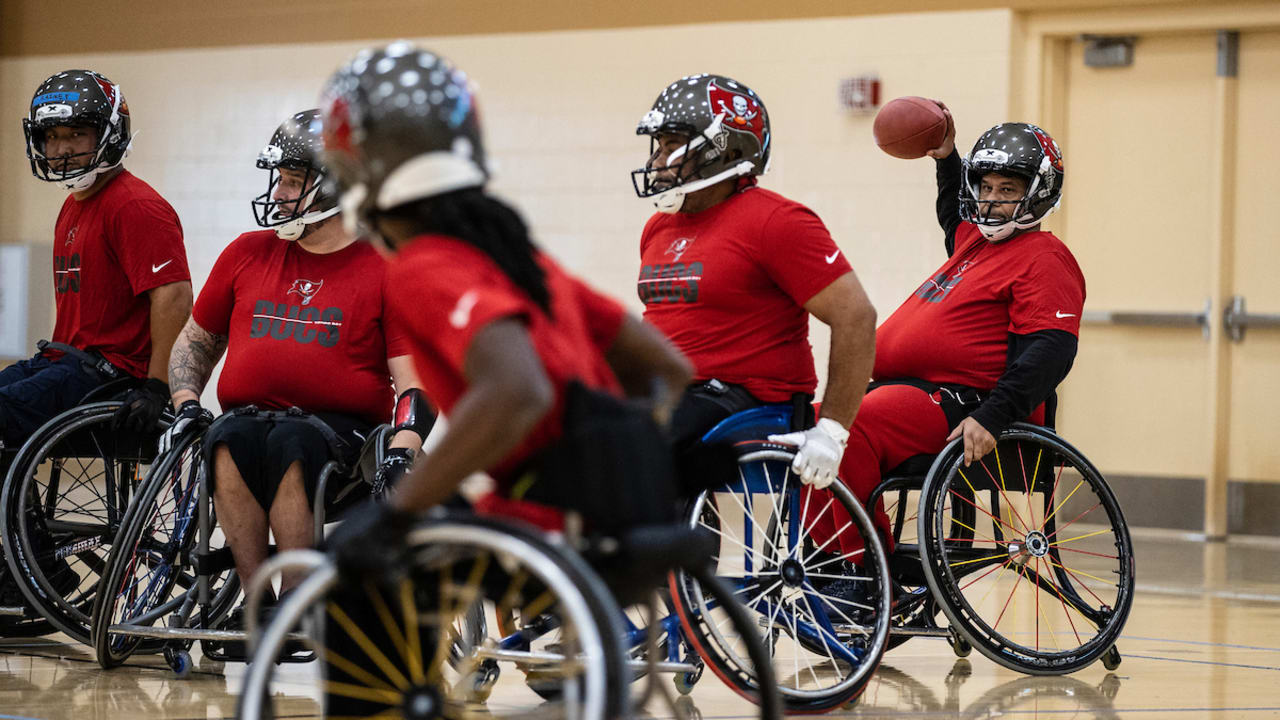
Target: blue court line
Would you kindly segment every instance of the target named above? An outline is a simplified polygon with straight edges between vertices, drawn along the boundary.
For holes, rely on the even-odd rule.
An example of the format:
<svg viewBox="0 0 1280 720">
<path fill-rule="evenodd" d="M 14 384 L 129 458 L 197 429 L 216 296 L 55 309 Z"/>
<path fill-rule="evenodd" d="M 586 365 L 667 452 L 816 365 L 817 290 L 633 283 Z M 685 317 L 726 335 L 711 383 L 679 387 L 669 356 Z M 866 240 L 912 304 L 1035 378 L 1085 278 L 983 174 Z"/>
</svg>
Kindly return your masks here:
<svg viewBox="0 0 1280 720">
<path fill-rule="evenodd" d="M 1276 671 L 1280 672 L 1280 667 L 1254 665 L 1190 659 L 1140 655 L 1125 653 L 1121 657 L 1128 658 L 1134 658 L 1207 665 L 1229 667 L 1233 667 L 1245 669 L 1254 669 Z"/>
<path fill-rule="evenodd" d="M 0 715 L 0 720 L 38 720 L 40 719 L 22 716 Z"/>
<path fill-rule="evenodd" d="M 1171 643 L 1215 647 L 1220 647 L 1236 649 L 1280 652 L 1280 648 L 1276 647 L 1257 646 L 1201 641 L 1183 640 L 1163 638 L 1122 635 L 1120 640 L 1132 640 Z"/>
</svg>

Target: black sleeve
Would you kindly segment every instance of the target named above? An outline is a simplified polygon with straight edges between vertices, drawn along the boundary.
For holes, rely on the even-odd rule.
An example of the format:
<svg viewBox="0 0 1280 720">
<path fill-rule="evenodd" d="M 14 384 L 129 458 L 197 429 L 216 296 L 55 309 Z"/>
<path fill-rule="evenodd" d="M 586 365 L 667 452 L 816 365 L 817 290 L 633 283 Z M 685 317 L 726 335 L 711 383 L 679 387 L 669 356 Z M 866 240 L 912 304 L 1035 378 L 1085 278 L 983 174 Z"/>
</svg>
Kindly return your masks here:
<svg viewBox="0 0 1280 720">
<path fill-rule="evenodd" d="M 962 171 L 961 159 L 958 152 L 953 151 L 947 158 L 936 160 L 936 180 L 938 192 L 936 203 L 936 210 L 938 221 L 945 234 L 945 247 L 949 258 L 954 253 L 955 233 L 961 221 L 959 213 L 959 195 Z"/>
<path fill-rule="evenodd" d="M 1038 405 L 1046 400 L 1070 370 L 1077 352 L 1078 338 L 1067 331 L 1052 329 L 1021 335 L 1010 333 L 1007 366 L 990 395 L 970 416 L 996 437 L 1012 423 L 1026 419 Z"/>
</svg>

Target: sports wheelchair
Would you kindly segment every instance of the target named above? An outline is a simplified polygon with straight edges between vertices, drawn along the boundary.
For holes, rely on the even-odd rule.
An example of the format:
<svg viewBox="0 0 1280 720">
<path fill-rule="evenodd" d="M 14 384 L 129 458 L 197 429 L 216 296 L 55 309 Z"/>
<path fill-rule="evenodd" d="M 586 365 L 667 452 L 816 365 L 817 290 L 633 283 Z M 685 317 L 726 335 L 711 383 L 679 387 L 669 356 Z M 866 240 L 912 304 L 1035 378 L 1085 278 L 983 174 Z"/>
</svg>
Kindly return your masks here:
<svg viewBox="0 0 1280 720">
<path fill-rule="evenodd" d="M 307 567 L 313 571 L 281 607 L 262 635 L 245 679 L 237 717 L 251 719 L 286 715 L 274 659 L 297 626 L 325 661 L 321 686 L 328 699 L 327 714 L 341 716 L 397 711 L 409 718 L 463 717 L 483 706 L 496 715 L 527 717 L 615 718 L 629 715 L 632 679 L 649 677 L 638 705 L 644 705 L 652 692 L 662 692 L 680 718 L 680 705 L 656 680 L 659 672 L 676 672 L 678 689 L 686 693 L 701 675 L 704 660 L 713 664 L 732 689 L 758 704 L 761 718 L 781 717 L 781 701 L 769 659 L 750 614 L 736 600 L 733 592 L 710 573 L 708 561 L 714 552 L 705 534 L 679 525 L 638 527 L 612 538 L 578 539 L 571 513 L 567 534 L 548 534 L 510 520 L 437 509 L 410 531 L 401 571 L 391 578 L 344 577 L 327 555 L 316 552 L 286 553 L 269 562 L 251 582 L 248 617 L 272 573 L 291 567 Z M 709 615 L 701 611 L 661 617 L 654 602 L 624 615 L 613 592 L 634 603 L 638 586 L 655 587 L 672 567 L 695 582 L 718 618 L 714 633 L 733 638 L 733 654 L 712 660 L 688 654 L 689 637 L 708 634 Z M 602 568 L 615 581 L 606 584 L 592 567 Z"/>
<path fill-rule="evenodd" d="M 891 471 L 868 499 L 870 508 L 884 502 L 894 547 L 889 560 L 894 588 L 892 648 L 913 636 L 945 636 L 958 656 L 967 656 L 973 647 L 1004 667 L 1038 676 L 1070 673 L 1101 659 L 1106 668 L 1113 671 L 1122 660 L 1115 646 L 1131 608 L 1135 582 L 1132 544 L 1119 504 L 1099 471 L 1075 448 L 1048 428 L 1017 422 L 1001 434 L 994 450 L 980 461 L 965 467 L 963 439 L 952 440 L 937 457 L 917 456 Z M 948 620 L 945 628 L 935 622 L 939 612 Z"/>
<path fill-rule="evenodd" d="M 217 629 L 242 593 L 231 552 L 217 526 L 204 447 L 207 430 L 194 425 L 175 440 L 173 447 L 155 461 L 123 518 L 102 572 L 93 609 L 91 641 L 101 667 L 109 669 L 124 663 L 135 652 L 162 652 L 167 663 L 178 676 L 186 676 L 192 668 L 190 648 L 199 639 L 205 656 L 214 660 L 228 660 L 221 643 L 245 641 L 245 631 Z M 317 541 L 323 537 L 327 500 L 338 501 L 372 478 L 373 471 L 382 461 L 392 433 L 389 425 L 376 428 L 365 441 L 356 466 L 349 468 L 331 460 L 321 470 L 313 508 Z M 329 487 L 337 479 L 343 485 L 330 495 Z M 215 422 L 236 415 L 245 411 L 231 411 Z"/>
<path fill-rule="evenodd" d="M 80 405 L 58 415 L 41 427 L 18 449 L 0 449 L 0 468 L 5 469 L 0 498 L 0 531 L 9 574 L 26 602 L 0 608 L 0 636 L 27 637 L 62 631 L 76 641 L 88 644 L 90 637 L 91 612 L 98 583 L 109 550 L 127 508 L 154 459 L 156 440 L 173 418 L 165 412 L 153 428 L 141 433 L 110 429 L 110 420 L 121 404 L 117 398 L 140 383 L 135 378 L 127 377 L 105 383 L 88 394 Z"/>
</svg>

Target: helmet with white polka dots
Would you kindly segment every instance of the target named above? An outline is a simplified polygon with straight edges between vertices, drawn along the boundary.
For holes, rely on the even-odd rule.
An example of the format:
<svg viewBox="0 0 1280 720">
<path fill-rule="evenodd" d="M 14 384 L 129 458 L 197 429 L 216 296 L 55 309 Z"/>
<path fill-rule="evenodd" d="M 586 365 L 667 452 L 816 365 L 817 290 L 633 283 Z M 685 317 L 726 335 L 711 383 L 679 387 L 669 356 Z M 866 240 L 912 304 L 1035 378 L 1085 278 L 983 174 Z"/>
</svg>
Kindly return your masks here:
<svg viewBox="0 0 1280 720">
<path fill-rule="evenodd" d="M 1060 205 L 1065 177 L 1062 153 L 1057 144 L 1049 134 L 1037 126 L 1021 122 L 1008 122 L 991 128 L 979 138 L 970 154 L 962 159 L 963 173 L 960 194 L 960 214 L 962 219 L 975 224 L 988 240 L 998 242 L 1013 236 L 1016 232 L 1037 226 Z M 981 201 L 982 178 L 989 173 L 1022 178 L 1027 185 L 1022 197 L 1014 201 Z M 1011 204 L 1015 206 L 1008 218 L 991 214 L 990 209 L 997 204 Z"/>
<path fill-rule="evenodd" d="M 269 171 L 267 191 L 250 202 L 259 226 L 274 228 L 278 236 L 286 240 L 294 240 L 300 237 L 307 226 L 330 217 L 339 212 L 336 191 L 329 179 L 321 159 L 323 148 L 322 125 L 319 110 L 313 109 L 297 113 L 281 124 L 258 156 L 257 167 Z M 303 172 L 300 194 L 294 200 L 278 201 L 273 197 L 282 178 L 279 170 L 283 169 Z"/>
<path fill-rule="evenodd" d="M 29 158 L 33 175 L 41 180 L 58 183 L 70 191 L 87 190 L 100 174 L 121 164 L 131 147 L 130 118 L 129 108 L 118 86 L 100 74 L 89 70 L 67 70 L 47 78 L 36 91 L 23 124 Z M 92 127 L 97 133 L 95 148 L 88 152 L 48 157 L 45 152 L 45 135 L 47 130 L 58 126 Z"/>
<path fill-rule="evenodd" d="M 368 223 L 372 215 L 407 203 L 464 188 L 484 186 L 488 177 L 474 90 L 466 75 L 443 57 L 405 41 L 397 41 L 381 48 L 363 50 L 331 77 L 323 91 L 321 104 L 326 164 L 338 180 L 344 221 L 353 231 L 357 221 Z"/>
<path fill-rule="evenodd" d="M 636 134 L 651 137 L 650 159 L 645 166 L 632 172 L 633 184 L 638 196 L 652 199 L 659 210 L 670 213 L 678 212 L 686 195 L 732 177 L 760 175 L 768 171 L 771 146 L 770 126 L 766 108 L 757 94 L 745 85 L 725 76 L 703 74 L 681 78 L 664 89 L 638 124 Z M 688 137 L 685 147 L 671 154 L 660 168 L 656 164 L 658 138 L 666 133 Z"/>
</svg>

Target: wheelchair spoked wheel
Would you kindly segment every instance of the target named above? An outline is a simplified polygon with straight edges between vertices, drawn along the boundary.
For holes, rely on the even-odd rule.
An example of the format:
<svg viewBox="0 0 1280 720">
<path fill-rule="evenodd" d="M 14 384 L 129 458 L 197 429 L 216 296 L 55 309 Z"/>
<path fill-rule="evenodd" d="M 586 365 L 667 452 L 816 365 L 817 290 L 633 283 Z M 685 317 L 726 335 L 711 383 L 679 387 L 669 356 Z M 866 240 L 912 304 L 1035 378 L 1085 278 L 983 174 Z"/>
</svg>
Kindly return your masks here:
<svg viewBox="0 0 1280 720">
<path fill-rule="evenodd" d="M 0 528 L 10 573 L 29 603 L 57 629 L 79 642 L 90 644 L 92 609 L 100 578 L 109 557 L 109 550 L 131 500 L 153 460 L 156 439 L 170 421 L 163 417 L 151 433 L 138 433 L 112 430 L 108 424 L 121 403 L 114 401 L 94 403 L 70 410 L 49 421 L 27 440 L 10 466 L 0 499 Z"/>
<path fill-rule="evenodd" d="M 963 442 L 953 441 L 934 462 L 922 494 L 918 532 L 926 580 L 950 623 L 982 653 L 1005 667 L 1031 674 L 1049 675 L 1073 672 L 1104 656 L 1110 659 L 1131 607 L 1135 583 L 1132 545 L 1120 507 L 1102 476 L 1082 454 L 1049 430 L 1019 423 L 1003 433 L 994 451 L 967 468 L 963 464 Z"/>
<path fill-rule="evenodd" d="M 292 592 L 263 633 L 248 669 L 237 712 L 242 720 L 290 715 L 289 702 L 276 689 L 276 665 L 271 661 L 285 640 L 285 632 L 310 616 L 318 621 L 303 624 L 320 629 L 313 640 L 321 662 L 319 688 L 325 694 L 325 716 L 401 715 L 407 718 L 461 718 L 484 714 L 498 717 L 599 719 L 624 716 L 629 705 L 620 611 L 605 587 L 581 559 L 530 530 L 482 518 L 446 515 L 424 521 L 409 533 L 402 574 L 389 580 L 341 579 L 332 564 L 323 564 Z M 502 679 L 535 676 L 551 700 L 545 700 L 521 682 L 501 682 L 478 695 L 476 684 L 490 659 L 503 668 Z M 491 607 L 498 617 L 515 618 L 515 633 L 497 638 L 476 631 L 474 609 Z M 559 642 L 554 646 L 530 644 L 529 638 L 543 635 L 553 625 Z M 513 665 L 521 672 L 505 673 Z"/>
<path fill-rule="evenodd" d="M 105 668 L 117 667 L 136 652 L 155 652 L 177 643 L 186 651 L 191 641 L 169 641 L 111 631 L 111 626 L 123 623 L 143 627 L 167 623 L 174 615 L 185 620 L 197 613 L 198 583 L 189 559 L 198 535 L 200 475 L 204 470 L 201 437 L 196 434 L 187 434 L 155 465 L 126 514 L 105 569 L 94 608 L 92 642 L 100 665 Z M 226 615 L 239 591 L 239 581 L 233 570 L 225 570 L 210 578 L 211 603 L 206 612 L 212 627 Z"/>
<path fill-rule="evenodd" d="M 713 570 L 747 612 L 751 632 L 762 639 L 772 657 L 770 664 L 788 712 L 821 712 L 849 703 L 865 689 L 886 648 L 890 622 L 890 580 L 885 554 L 868 514 L 844 484 L 835 483 L 823 492 L 806 488 L 790 467 L 794 454 L 763 446 L 739 456 L 739 483 L 701 494 L 692 505 L 689 523 L 713 531 L 721 541 Z M 742 668 L 747 667 L 742 630 L 727 631 L 723 599 L 712 596 L 702 584 L 686 575 L 673 588 L 674 600 L 689 629 L 690 638 L 710 668 L 737 689 L 756 691 L 759 682 Z M 841 550 L 837 537 L 844 537 L 850 550 Z M 861 539 L 860 548 L 853 548 L 854 533 Z"/>
</svg>

